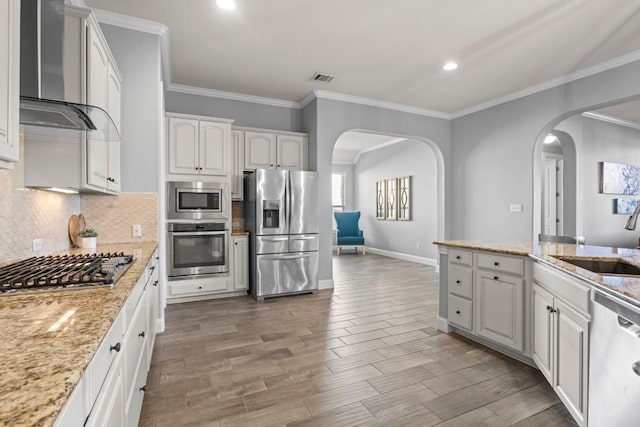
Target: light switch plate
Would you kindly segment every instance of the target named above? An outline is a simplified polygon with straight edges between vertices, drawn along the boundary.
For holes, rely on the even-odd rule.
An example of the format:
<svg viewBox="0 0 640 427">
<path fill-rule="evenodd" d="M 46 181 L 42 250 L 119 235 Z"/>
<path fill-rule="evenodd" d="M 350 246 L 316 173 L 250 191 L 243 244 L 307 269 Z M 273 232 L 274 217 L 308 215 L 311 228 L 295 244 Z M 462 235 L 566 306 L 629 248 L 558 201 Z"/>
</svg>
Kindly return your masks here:
<svg viewBox="0 0 640 427">
<path fill-rule="evenodd" d="M 142 237 L 142 233 L 141 224 L 133 224 L 132 227 L 132 233 L 133 237 Z"/>
<path fill-rule="evenodd" d="M 34 239 L 32 242 L 32 251 L 34 252 L 38 252 L 42 250 L 43 248 L 43 243 L 42 239 Z"/>
<path fill-rule="evenodd" d="M 515 213 L 521 213 L 523 210 L 523 205 L 521 204 L 511 204 L 510 207 L 510 212 Z"/>
</svg>

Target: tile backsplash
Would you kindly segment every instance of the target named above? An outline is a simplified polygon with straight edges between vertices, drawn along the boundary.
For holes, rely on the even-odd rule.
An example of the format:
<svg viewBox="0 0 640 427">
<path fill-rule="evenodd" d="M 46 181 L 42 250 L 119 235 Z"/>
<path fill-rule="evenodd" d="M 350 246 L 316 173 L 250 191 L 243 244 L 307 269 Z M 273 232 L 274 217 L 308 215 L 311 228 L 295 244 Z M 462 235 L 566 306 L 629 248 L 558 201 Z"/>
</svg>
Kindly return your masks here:
<svg viewBox="0 0 640 427">
<path fill-rule="evenodd" d="M 81 200 L 81 209 L 86 221 L 87 228 L 94 228 L 98 233 L 98 243 L 113 243 L 158 240 L 158 193 L 122 193 L 118 196 L 92 195 L 82 195 Z M 132 238 L 132 224 L 140 224 L 142 229 L 142 238 Z"/>
<path fill-rule="evenodd" d="M 71 215 L 80 212 L 80 196 L 57 193 L 46 191 L 24 189 L 24 162 L 20 161 L 14 165 L 14 169 L 0 169 L 0 263 L 36 255 L 32 251 L 32 239 L 43 239 L 43 249 L 40 254 L 45 254 L 67 249 L 69 245 L 68 232 L 68 220 Z M 23 138 L 21 137 L 20 158 L 23 159 Z"/>
</svg>

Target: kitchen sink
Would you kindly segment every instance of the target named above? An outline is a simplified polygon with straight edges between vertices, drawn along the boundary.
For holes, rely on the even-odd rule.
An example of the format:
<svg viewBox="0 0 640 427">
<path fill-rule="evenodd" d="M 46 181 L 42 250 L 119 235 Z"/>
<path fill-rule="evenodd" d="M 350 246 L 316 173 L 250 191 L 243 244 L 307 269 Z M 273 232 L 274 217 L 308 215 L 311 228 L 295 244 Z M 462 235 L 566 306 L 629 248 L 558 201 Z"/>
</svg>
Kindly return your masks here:
<svg viewBox="0 0 640 427">
<path fill-rule="evenodd" d="M 617 258 L 606 260 L 599 259 L 597 260 L 584 258 L 580 259 L 565 257 L 555 257 L 563 261 L 598 274 L 609 275 L 627 275 L 640 276 L 640 268 L 623 260 Z"/>
</svg>

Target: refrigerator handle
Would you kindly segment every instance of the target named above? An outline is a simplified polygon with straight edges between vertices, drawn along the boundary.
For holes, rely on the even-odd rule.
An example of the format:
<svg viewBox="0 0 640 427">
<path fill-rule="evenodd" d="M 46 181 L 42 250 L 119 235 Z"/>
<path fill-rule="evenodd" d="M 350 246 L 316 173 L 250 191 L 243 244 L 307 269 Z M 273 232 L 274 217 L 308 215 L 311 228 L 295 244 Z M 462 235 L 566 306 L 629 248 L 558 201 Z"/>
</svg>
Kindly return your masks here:
<svg viewBox="0 0 640 427">
<path fill-rule="evenodd" d="M 291 195 L 291 187 L 290 189 L 291 184 L 290 175 L 289 171 L 286 171 L 285 190 L 285 222 L 288 235 L 291 231 L 290 223 Z"/>
</svg>

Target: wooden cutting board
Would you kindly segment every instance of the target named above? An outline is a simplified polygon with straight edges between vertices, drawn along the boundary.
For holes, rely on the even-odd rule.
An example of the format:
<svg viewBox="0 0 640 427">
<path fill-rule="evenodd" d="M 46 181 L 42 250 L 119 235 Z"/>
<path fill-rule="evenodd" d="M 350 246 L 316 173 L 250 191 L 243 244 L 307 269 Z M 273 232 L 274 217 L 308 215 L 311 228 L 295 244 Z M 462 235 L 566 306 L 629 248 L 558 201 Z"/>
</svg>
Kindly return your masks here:
<svg viewBox="0 0 640 427">
<path fill-rule="evenodd" d="M 69 239 L 72 247 L 80 247 L 80 237 L 78 237 L 78 233 L 86 228 L 86 222 L 84 217 L 81 213 L 77 215 L 72 215 L 69 219 L 68 227 Z"/>
</svg>

